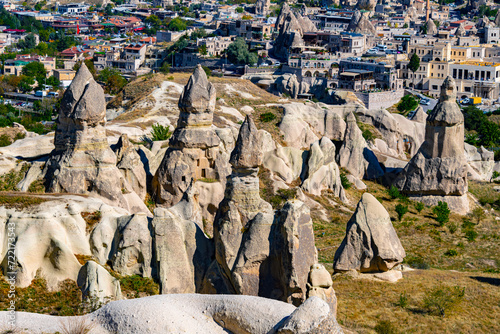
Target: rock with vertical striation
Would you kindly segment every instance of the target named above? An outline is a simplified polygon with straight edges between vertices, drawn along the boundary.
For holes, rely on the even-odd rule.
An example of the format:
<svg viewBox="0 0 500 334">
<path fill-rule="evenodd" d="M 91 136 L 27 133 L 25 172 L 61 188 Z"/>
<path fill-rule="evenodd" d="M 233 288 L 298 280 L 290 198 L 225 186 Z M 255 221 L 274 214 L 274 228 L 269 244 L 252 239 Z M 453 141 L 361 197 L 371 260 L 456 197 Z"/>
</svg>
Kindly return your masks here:
<svg viewBox="0 0 500 334">
<path fill-rule="evenodd" d="M 377 159 L 371 150 L 367 147 L 367 143 L 363 137 L 362 132 L 357 125 L 356 119 L 353 113 L 351 112 L 347 116 L 346 121 L 347 125 L 344 139 L 337 158 L 339 166 L 345 168 L 354 176 L 360 179 L 364 178 L 369 179 L 373 179 L 379 177 L 384 173 Z"/>
<path fill-rule="evenodd" d="M 438 29 L 432 18 L 430 18 L 426 23 L 427 35 L 433 36 L 437 34 L 438 30 Z"/>
<path fill-rule="evenodd" d="M 115 148 L 115 152 L 117 156 L 117 166 L 125 179 L 139 197 L 143 200 L 145 199 L 147 191 L 146 178 L 147 178 L 145 168 L 140 156 L 134 147 L 130 142 L 126 134 L 122 134 Z"/>
<path fill-rule="evenodd" d="M 94 261 L 88 261 L 80 270 L 78 276 L 77 283 L 81 290 L 83 299 L 91 303 L 93 307 L 99 307 L 111 301 L 122 299 L 122 295 L 119 280 L 110 275 L 108 271 Z"/>
</svg>

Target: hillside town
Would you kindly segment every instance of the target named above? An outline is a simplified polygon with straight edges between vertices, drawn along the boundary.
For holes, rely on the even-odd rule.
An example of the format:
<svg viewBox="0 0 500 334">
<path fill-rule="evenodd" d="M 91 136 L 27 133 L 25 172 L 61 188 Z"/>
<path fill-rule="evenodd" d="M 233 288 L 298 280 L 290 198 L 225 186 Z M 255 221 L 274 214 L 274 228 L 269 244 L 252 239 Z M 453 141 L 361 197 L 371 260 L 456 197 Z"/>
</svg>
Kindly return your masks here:
<svg viewBox="0 0 500 334">
<path fill-rule="evenodd" d="M 278 3 L 260 0 L 255 3 L 230 4 L 214 2 L 198 2 L 179 3 L 168 1 L 95 4 L 38 2 L 33 6 L 2 1 L 0 44 L 4 76 L 19 76 L 27 63 L 38 62 L 44 65 L 46 79 L 59 85 L 47 85 L 39 82 L 28 84 L 29 80 L 3 90 L 42 95 L 68 87 L 75 74 L 75 66 L 85 60 L 97 74 L 106 69 L 105 78 L 118 76 L 127 80 L 147 73 L 192 70 L 198 63 L 220 75 L 245 76 L 256 79 L 261 74 L 292 75 L 297 84 L 286 91 L 287 95 L 322 98 L 314 87 L 357 92 L 364 100 L 371 100 L 365 92 L 394 91 L 399 98 L 407 88 L 432 98 L 438 97 L 441 84 L 449 74 L 456 80 L 459 99 L 466 104 L 481 103 L 488 105 L 496 103 L 500 93 L 500 49 L 498 45 L 500 34 L 500 15 L 496 4 L 473 1 L 466 3 L 439 3 L 418 1 L 338 3 L 325 1 L 315 8 L 304 3 Z M 107 93 L 116 93 L 126 81 L 116 79 L 117 83 L 108 85 Z M 267 88 L 268 80 L 261 80 L 260 85 Z M 283 91 L 282 87 L 273 87 L 276 91 Z"/>
<path fill-rule="evenodd" d="M 484 0 L 226 0 L 222 1 L 174 0 L 89 0 L 84 2 L 0 0 L 0 311 L 0 334 L 15 333 L 111 333 L 304 334 L 500 333 L 500 3 Z"/>
</svg>

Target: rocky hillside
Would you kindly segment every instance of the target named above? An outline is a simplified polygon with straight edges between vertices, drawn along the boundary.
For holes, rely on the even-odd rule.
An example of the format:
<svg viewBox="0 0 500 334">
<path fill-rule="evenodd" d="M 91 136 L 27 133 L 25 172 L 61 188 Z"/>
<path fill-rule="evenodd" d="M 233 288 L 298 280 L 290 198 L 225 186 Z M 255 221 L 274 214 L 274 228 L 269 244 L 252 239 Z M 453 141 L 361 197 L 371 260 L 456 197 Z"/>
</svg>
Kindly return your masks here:
<svg viewBox="0 0 500 334">
<path fill-rule="evenodd" d="M 354 100 L 335 105 L 279 98 L 242 79 L 207 77 L 200 66 L 192 74 L 150 75 L 137 78 L 105 106 L 104 94 L 84 65 L 63 97 L 56 132 L 42 136 L 32 134 L 0 150 L 0 214 L 3 234 L 2 267 L 4 276 L 0 281 L 0 308 L 9 309 L 11 283 L 15 288 L 15 304 L 18 311 L 47 314 L 18 313 L 16 327 L 34 333 L 63 331 L 69 324 L 53 315 L 76 315 L 75 322 L 98 333 L 131 333 L 164 327 L 168 318 L 170 334 L 202 328 L 209 333 L 348 333 L 448 332 L 451 327 L 461 332 L 498 332 L 500 263 L 499 223 L 500 195 L 493 180 L 500 168 L 492 153 L 463 143 L 463 118 L 454 101 L 455 85 L 451 78 L 444 83 L 440 101 L 429 117 L 411 119 L 383 110 L 368 110 Z M 9 259 L 10 249 L 15 250 L 15 260 Z M 0 312 L 0 317 L 8 319 L 8 312 Z"/>
</svg>

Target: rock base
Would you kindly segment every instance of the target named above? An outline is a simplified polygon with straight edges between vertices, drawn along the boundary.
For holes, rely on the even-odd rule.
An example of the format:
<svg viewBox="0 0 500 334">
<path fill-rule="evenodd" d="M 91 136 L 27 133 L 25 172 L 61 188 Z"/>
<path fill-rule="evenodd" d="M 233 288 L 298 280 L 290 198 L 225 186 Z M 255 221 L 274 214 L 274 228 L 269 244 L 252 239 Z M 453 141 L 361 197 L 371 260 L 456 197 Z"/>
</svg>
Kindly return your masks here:
<svg viewBox="0 0 500 334">
<path fill-rule="evenodd" d="M 470 211 L 469 200 L 467 194 L 460 196 L 446 196 L 432 195 L 418 196 L 410 195 L 409 198 L 411 200 L 418 201 L 430 206 L 436 206 L 441 201 L 446 202 L 450 210 L 461 215 L 466 215 Z"/>
</svg>

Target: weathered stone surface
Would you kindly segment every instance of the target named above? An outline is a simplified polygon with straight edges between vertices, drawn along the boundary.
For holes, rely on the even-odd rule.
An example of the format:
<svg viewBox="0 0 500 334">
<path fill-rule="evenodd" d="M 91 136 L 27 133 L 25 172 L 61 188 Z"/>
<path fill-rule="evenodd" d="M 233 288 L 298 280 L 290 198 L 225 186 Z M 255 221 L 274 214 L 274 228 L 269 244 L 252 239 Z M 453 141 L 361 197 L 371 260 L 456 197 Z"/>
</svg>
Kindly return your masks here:
<svg viewBox="0 0 500 334">
<path fill-rule="evenodd" d="M 459 27 L 456 29 L 455 34 L 457 36 L 462 37 L 466 35 L 466 31 L 463 23 L 460 23 Z"/>
<path fill-rule="evenodd" d="M 494 161 L 494 153 L 482 147 L 478 149 L 470 144 L 464 143 L 465 153 L 466 158 L 468 165 L 468 170 L 467 175 L 468 179 L 480 181 L 490 181 L 492 177 L 494 171 L 500 171 L 500 163 Z"/>
<path fill-rule="evenodd" d="M 431 18 L 426 22 L 427 34 L 428 35 L 433 36 L 437 34 L 438 30 L 438 29 L 432 18 Z"/>
<path fill-rule="evenodd" d="M 261 141 L 259 132 L 255 125 L 254 121 L 247 115 L 244 122 L 241 125 L 236 145 L 231 154 L 230 163 L 235 168 L 254 168 L 259 166 L 262 164 L 263 156 L 262 150 L 260 145 Z"/>
<path fill-rule="evenodd" d="M 376 5 L 377 5 L 378 0 L 358 0 L 356 7 L 361 10 L 373 11 L 374 10 Z"/>
<path fill-rule="evenodd" d="M 329 305 L 331 317 L 336 318 L 337 310 L 337 300 L 335 292 L 333 288 L 333 283 L 332 278 L 330 274 L 323 265 L 319 264 L 314 264 L 311 268 L 309 273 L 309 277 L 307 287 L 307 298 L 315 296 L 320 298 L 326 302 Z"/>
<path fill-rule="evenodd" d="M 226 131 L 216 131 L 212 126 L 213 113 L 215 106 L 216 93 L 213 85 L 209 82 L 203 69 L 199 65 L 189 80 L 179 100 L 180 114 L 176 128 L 170 140 L 168 149 L 152 181 L 152 187 L 156 201 L 164 207 L 170 207 L 179 202 L 193 180 L 204 179 L 217 182 L 222 181 L 223 186 L 226 177 L 230 172 L 229 153 L 232 149 L 232 139 L 228 141 Z"/>
<path fill-rule="evenodd" d="M 413 197 L 417 200 L 423 199 L 427 196 L 443 196 L 447 197 L 462 196 L 468 192 L 467 173 L 467 166 L 464 151 L 464 121 L 462 113 L 456 102 L 456 84 L 452 78 L 448 76 L 442 84 L 440 100 L 427 119 L 425 141 L 417 153 L 403 170 L 398 175 L 394 183 L 401 191 Z M 469 209 L 467 204 L 461 211 Z"/>
<path fill-rule="evenodd" d="M 344 140 L 337 157 L 339 166 L 345 168 L 353 175 L 358 178 L 364 178 L 371 179 L 379 177 L 384 173 L 379 164 L 377 159 L 371 150 L 367 146 L 366 142 L 362 135 L 361 131 L 357 125 L 356 118 L 352 112 L 348 114 L 346 121 L 347 126 Z"/>
<path fill-rule="evenodd" d="M 155 262 L 157 269 L 157 273 L 162 294 L 173 293 L 193 293 L 197 292 L 201 289 L 204 276 L 213 258 L 213 244 L 211 240 L 207 238 L 200 227 L 195 223 L 189 220 L 185 220 L 174 214 L 170 209 L 155 209 L 155 217 L 152 223 L 154 231 L 155 245 Z"/>
<path fill-rule="evenodd" d="M 313 143 L 309 152 L 306 168 L 302 174 L 303 175 L 303 181 L 301 187 L 303 190 L 314 195 L 320 196 L 323 190 L 332 190 L 335 196 L 339 197 L 344 202 L 348 201 L 341 183 L 340 176 L 340 172 L 338 166 L 335 161 L 335 146 L 330 139 L 324 137 L 319 141 Z"/>
<path fill-rule="evenodd" d="M 394 156 L 406 160 L 406 152 L 412 156 L 415 155 L 425 138 L 425 123 L 416 122 L 408 119 L 402 115 L 390 113 L 386 110 L 377 109 L 373 110 L 364 109 L 360 109 L 356 110 L 356 114 L 361 122 L 367 123 L 373 125 L 382 135 L 383 139 L 391 150 L 394 150 L 398 153 Z"/>
<path fill-rule="evenodd" d="M 277 230 L 277 241 L 274 246 L 278 265 L 280 269 L 281 287 L 283 295 L 280 299 L 299 306 L 306 298 L 308 276 L 311 266 L 317 262 L 317 253 L 314 241 L 314 233 L 309 208 L 301 201 L 295 200 L 293 201 L 288 201 L 284 206 L 277 214 L 276 218 Z"/>
<path fill-rule="evenodd" d="M 364 34 L 374 35 L 376 31 L 375 27 L 373 25 L 368 19 L 366 15 L 358 10 L 356 10 L 353 15 L 346 31 L 350 32 Z"/>
<path fill-rule="evenodd" d="M 145 199 L 147 191 L 146 178 L 147 178 L 145 168 L 140 156 L 134 147 L 130 142 L 126 134 L 122 134 L 119 139 L 118 143 L 116 145 L 115 150 L 117 157 L 117 166 L 125 179 L 139 197 L 143 200 Z"/>
<path fill-rule="evenodd" d="M 213 113 L 215 109 L 216 101 L 216 94 L 215 87 L 209 82 L 205 72 L 199 64 L 195 69 L 184 89 L 179 99 L 179 108 L 181 111 L 177 125 L 178 127 L 199 126 L 211 126 L 213 119 Z"/>
<path fill-rule="evenodd" d="M 355 104 L 336 106 L 329 106 L 324 108 L 317 104 L 290 103 L 283 106 L 284 110 L 282 119 L 279 125 L 284 140 L 288 146 L 303 149 L 309 149 L 310 145 L 324 136 L 333 141 L 343 141 L 345 134 L 346 124 L 343 118 L 345 113 L 351 111 L 356 112 L 363 107 Z"/>
<path fill-rule="evenodd" d="M 355 212 L 347 224 L 346 235 L 340 246 L 335 253 L 334 264 L 334 268 L 336 272 L 355 270 L 362 272 L 368 272 L 387 271 L 403 261 L 406 255 L 392 224 L 388 213 L 382 205 L 374 196 L 368 193 L 364 193 L 357 207 Z"/>
<path fill-rule="evenodd" d="M 88 261 L 80 270 L 78 276 L 77 283 L 82 291 L 82 296 L 84 300 L 88 300 L 94 307 L 98 307 L 103 304 L 110 302 L 110 301 L 122 299 L 120 284 L 119 280 L 110 275 L 106 269 L 93 261 Z"/>
<path fill-rule="evenodd" d="M 287 3 L 284 3 L 277 18 L 276 28 L 279 33 L 275 41 L 274 48 L 274 54 L 281 58 L 285 58 L 288 56 L 289 48 L 292 46 L 297 46 L 304 45 L 302 37 L 304 32 L 316 31 L 317 30 L 314 24 L 307 17 L 303 17 L 299 14 L 294 14 Z"/>
<path fill-rule="evenodd" d="M 416 110 L 412 119 L 412 121 L 423 123 L 425 124 L 428 116 L 427 114 L 422 107 L 423 106 L 418 106 Z"/>
<path fill-rule="evenodd" d="M 329 306 L 317 297 L 310 297 L 292 313 L 285 321 L 277 333 L 284 334 L 307 334 L 320 325 L 329 315 Z"/>
<path fill-rule="evenodd" d="M 324 318 L 328 307 L 323 301 L 317 299 L 307 303 L 300 310 L 292 305 L 278 301 L 252 296 L 240 296 L 185 294 L 179 295 L 171 294 L 153 296 L 128 300 L 114 301 L 94 312 L 86 315 L 64 319 L 73 321 L 77 323 L 92 324 L 92 333 L 99 334 L 122 333 L 165 333 L 169 334 L 186 333 L 207 333 L 211 334 L 238 333 L 266 334 L 271 333 L 282 327 L 285 319 L 289 319 L 287 324 L 296 328 L 308 328 L 304 326 L 316 323 L 318 318 Z M 53 333 L 62 330 L 61 317 L 30 313 L 16 312 L 16 326 L 30 333 Z M 0 312 L 0 320 L 3 324 L 8 322 L 9 312 Z M 310 325 L 308 333 L 313 333 L 325 324 L 325 320 L 316 327 Z M 323 333 L 339 334 L 343 331 L 323 331 Z"/>
<path fill-rule="evenodd" d="M 106 105 L 102 88 L 95 81 L 85 65 L 82 65 L 74 79 L 62 98 L 55 136 L 55 148 L 47 162 L 45 172 L 47 190 L 51 192 L 64 192 L 80 194 L 91 194 L 99 197 L 111 204 L 120 206 L 132 212 L 149 212 L 144 204 L 116 167 L 117 160 L 107 141 L 105 126 Z"/>
<path fill-rule="evenodd" d="M 122 216 L 117 219 L 117 227 L 112 245 L 111 254 L 112 269 L 122 275 L 139 275 L 143 277 L 151 277 L 152 261 L 152 252 L 153 242 L 150 231 L 148 217 L 142 213 L 129 216 Z"/>
</svg>

